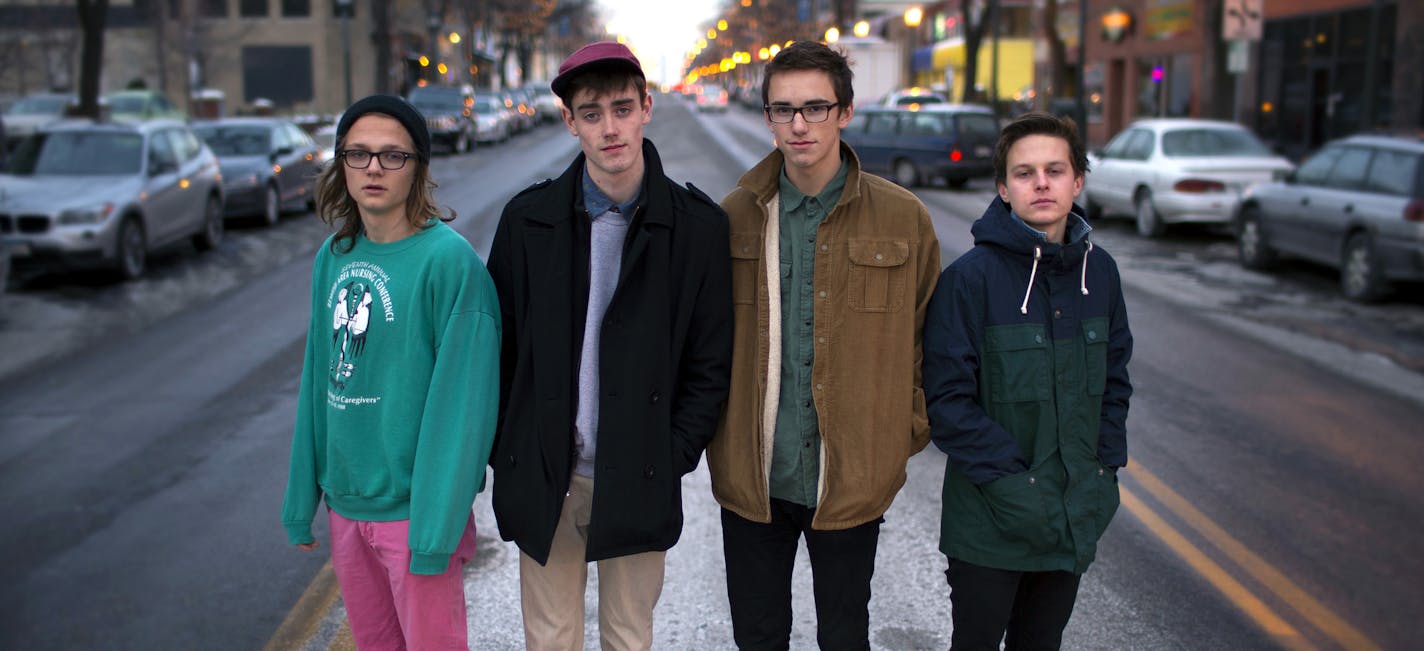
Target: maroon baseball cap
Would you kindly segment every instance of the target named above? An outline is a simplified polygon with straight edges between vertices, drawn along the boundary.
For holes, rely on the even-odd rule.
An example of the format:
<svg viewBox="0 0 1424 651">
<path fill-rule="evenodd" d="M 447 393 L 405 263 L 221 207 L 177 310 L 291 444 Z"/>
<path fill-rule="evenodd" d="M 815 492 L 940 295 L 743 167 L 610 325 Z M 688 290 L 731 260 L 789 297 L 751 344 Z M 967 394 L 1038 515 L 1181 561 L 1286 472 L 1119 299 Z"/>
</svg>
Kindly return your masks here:
<svg viewBox="0 0 1424 651">
<path fill-rule="evenodd" d="M 596 68 L 623 68 L 641 76 L 645 76 L 638 60 L 626 46 L 616 42 L 593 42 L 570 55 L 560 66 L 558 74 L 551 83 L 551 88 L 556 95 L 563 99 L 570 82 L 578 75 Z"/>
</svg>

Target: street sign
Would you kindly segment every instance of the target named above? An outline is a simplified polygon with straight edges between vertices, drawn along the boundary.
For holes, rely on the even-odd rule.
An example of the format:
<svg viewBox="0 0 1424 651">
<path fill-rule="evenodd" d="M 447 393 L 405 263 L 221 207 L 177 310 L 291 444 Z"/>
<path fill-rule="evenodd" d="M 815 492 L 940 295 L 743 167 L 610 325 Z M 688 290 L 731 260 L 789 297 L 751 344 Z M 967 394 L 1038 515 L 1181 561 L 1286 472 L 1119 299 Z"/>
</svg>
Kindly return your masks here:
<svg viewBox="0 0 1424 651">
<path fill-rule="evenodd" d="M 1243 74 L 1249 71 L 1249 65 L 1250 41 L 1242 39 L 1237 39 L 1229 42 L 1227 58 L 1227 71 L 1232 74 Z"/>
<path fill-rule="evenodd" d="M 1222 35 L 1223 40 L 1232 41 L 1244 40 L 1251 41 L 1258 41 L 1262 39 L 1263 21 L 1263 0 L 1225 0 L 1223 4 L 1223 12 Z"/>
</svg>

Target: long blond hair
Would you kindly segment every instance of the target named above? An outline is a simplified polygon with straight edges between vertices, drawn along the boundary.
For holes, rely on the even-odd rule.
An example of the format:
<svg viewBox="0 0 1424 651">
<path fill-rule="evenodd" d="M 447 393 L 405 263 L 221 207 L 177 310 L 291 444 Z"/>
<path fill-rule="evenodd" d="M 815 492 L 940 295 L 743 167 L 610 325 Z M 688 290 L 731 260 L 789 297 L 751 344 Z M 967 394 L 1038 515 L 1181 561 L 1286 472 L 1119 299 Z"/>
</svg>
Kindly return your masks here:
<svg viewBox="0 0 1424 651">
<path fill-rule="evenodd" d="M 331 243 L 333 252 L 342 253 L 348 252 L 354 247 L 356 236 L 363 231 L 358 205 L 347 189 L 345 179 L 346 164 L 340 154 L 343 142 L 337 142 L 335 146 L 338 155 L 332 158 L 318 176 L 316 195 L 316 213 L 323 222 L 337 227 L 336 234 Z M 457 215 L 453 209 L 446 208 L 444 213 L 435 202 L 434 191 L 439 185 L 431 178 L 428 164 L 417 156 L 408 160 L 406 164 L 414 164 L 412 187 L 405 204 L 405 218 L 415 230 L 431 227 L 430 217 L 435 217 L 445 222 L 453 221 Z M 367 163 L 374 166 L 380 163 L 374 157 Z"/>
</svg>

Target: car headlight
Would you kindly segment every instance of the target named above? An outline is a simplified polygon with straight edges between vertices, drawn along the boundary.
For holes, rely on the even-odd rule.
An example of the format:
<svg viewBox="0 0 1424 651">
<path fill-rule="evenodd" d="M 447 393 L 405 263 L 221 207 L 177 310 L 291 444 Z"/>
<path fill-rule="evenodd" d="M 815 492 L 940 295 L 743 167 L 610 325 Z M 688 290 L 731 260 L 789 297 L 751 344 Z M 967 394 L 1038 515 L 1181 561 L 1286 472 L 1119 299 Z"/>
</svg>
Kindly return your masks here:
<svg viewBox="0 0 1424 651">
<path fill-rule="evenodd" d="M 452 116 L 440 116 L 435 119 L 436 128 L 445 130 L 454 129 L 456 125 L 456 119 Z"/>
<path fill-rule="evenodd" d="M 101 223 L 111 215 L 114 209 L 114 204 L 106 202 L 100 205 L 82 208 L 69 209 L 61 212 L 58 220 L 60 225 L 81 225 Z"/>
</svg>

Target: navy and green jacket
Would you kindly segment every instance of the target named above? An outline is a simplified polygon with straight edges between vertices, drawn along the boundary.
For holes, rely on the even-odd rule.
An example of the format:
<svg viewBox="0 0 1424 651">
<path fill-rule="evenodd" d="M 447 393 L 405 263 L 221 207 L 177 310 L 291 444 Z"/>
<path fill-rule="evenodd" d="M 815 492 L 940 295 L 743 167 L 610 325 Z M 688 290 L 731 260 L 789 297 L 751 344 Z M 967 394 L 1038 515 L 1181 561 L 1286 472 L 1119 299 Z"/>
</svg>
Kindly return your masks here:
<svg viewBox="0 0 1424 651">
<path fill-rule="evenodd" d="M 987 567 L 1021 571 L 1085 571 L 1093 559 L 1097 541 L 1119 506 L 1116 470 L 1127 463 L 1125 425 L 1131 388 L 1127 371 L 1132 345 L 1117 266 L 1107 253 L 1088 242 L 1089 227 L 1076 212 L 1069 215 L 1064 244 L 1054 244 L 1019 220 L 997 196 L 972 229 L 976 246 L 943 271 L 927 312 L 923 338 L 923 375 L 933 442 L 948 455 L 944 482 L 940 548 L 948 557 Z"/>
</svg>

